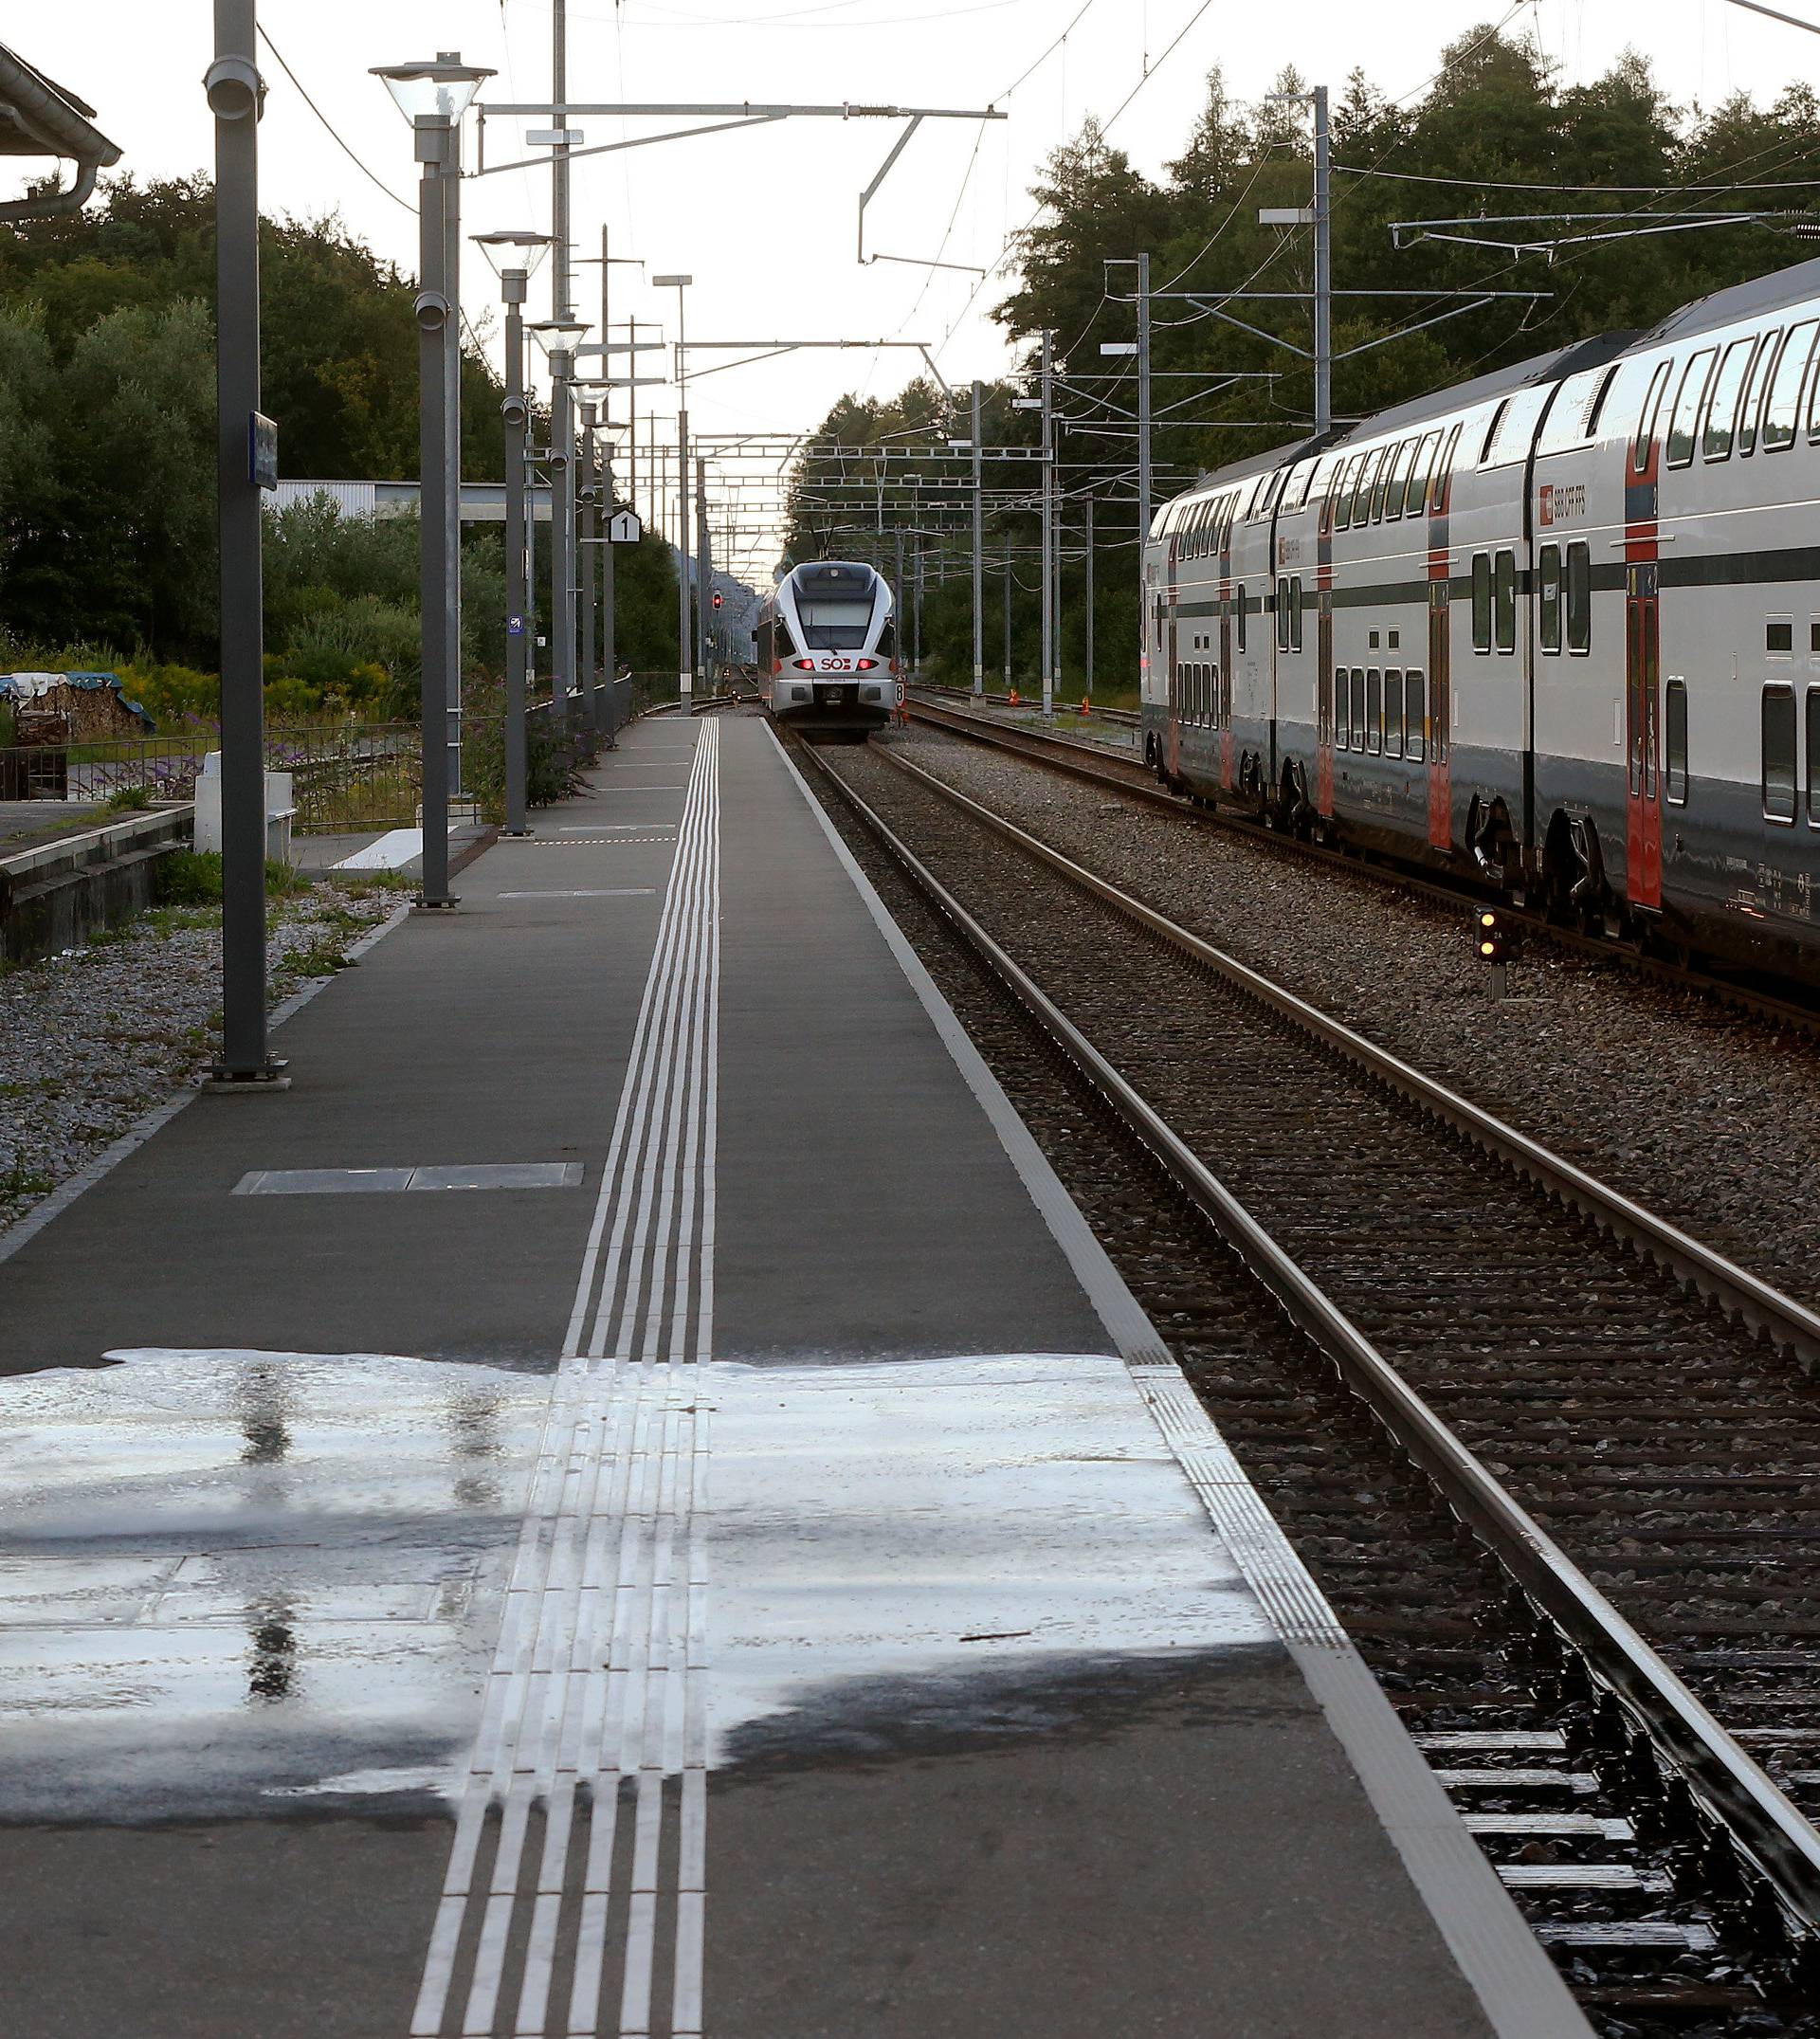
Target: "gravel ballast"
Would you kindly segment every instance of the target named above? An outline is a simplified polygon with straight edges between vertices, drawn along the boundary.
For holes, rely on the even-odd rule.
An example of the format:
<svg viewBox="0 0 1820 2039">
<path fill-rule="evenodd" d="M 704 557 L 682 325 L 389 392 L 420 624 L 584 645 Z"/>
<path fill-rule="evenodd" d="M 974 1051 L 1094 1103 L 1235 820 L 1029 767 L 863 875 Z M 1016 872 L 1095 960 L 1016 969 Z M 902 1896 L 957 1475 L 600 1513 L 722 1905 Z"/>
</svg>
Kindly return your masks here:
<svg viewBox="0 0 1820 2039">
<path fill-rule="evenodd" d="M 215 1049 L 221 994 L 220 913 L 168 908 L 149 914 L 100 944 L 0 973 L 0 1236 L 62 1182 L 84 1167 L 145 1111 L 198 1074 Z M 406 895 L 374 887 L 358 895 L 320 886 L 278 902 L 271 917 L 267 954 L 273 1002 L 329 970 Z"/>
<path fill-rule="evenodd" d="M 1820 1307 L 1820 1043 L 1705 996 L 1630 975 L 1615 966 L 1534 939 L 1509 973 L 1510 996 L 1497 1002 L 1470 944 L 1467 912 L 1177 819 L 1138 802 L 949 735 L 916 727 L 890 738 L 890 747 L 1803 1301 Z M 1209 1082 L 1217 1081 L 1218 1054 L 1208 1055 Z"/>
</svg>

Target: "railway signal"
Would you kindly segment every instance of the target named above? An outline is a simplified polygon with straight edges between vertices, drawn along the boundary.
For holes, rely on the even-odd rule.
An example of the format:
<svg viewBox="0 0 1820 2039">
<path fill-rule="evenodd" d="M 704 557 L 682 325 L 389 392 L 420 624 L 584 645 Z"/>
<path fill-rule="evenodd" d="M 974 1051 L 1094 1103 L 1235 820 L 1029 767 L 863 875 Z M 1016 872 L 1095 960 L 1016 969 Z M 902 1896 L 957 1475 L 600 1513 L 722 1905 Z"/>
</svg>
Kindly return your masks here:
<svg viewBox="0 0 1820 2039">
<path fill-rule="evenodd" d="M 1476 910 L 1474 918 L 1474 939 L 1476 954 L 1492 968 L 1492 996 L 1500 998 L 1505 995 L 1506 969 L 1511 950 L 1510 935 L 1502 910 L 1493 906 L 1482 906 Z"/>
</svg>

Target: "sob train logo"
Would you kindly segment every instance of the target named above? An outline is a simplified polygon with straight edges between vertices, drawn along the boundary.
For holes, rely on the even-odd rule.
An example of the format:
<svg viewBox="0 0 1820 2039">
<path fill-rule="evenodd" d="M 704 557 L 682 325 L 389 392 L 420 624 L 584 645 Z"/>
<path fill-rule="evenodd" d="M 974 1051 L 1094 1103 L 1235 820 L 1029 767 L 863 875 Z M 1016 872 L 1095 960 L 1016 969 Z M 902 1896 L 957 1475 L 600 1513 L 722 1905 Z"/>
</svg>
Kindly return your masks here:
<svg viewBox="0 0 1820 2039">
<path fill-rule="evenodd" d="M 1563 521 L 1584 516 L 1586 506 L 1586 492 L 1584 484 L 1543 484 L 1538 491 L 1538 523 L 1545 528 L 1559 520 Z"/>
</svg>

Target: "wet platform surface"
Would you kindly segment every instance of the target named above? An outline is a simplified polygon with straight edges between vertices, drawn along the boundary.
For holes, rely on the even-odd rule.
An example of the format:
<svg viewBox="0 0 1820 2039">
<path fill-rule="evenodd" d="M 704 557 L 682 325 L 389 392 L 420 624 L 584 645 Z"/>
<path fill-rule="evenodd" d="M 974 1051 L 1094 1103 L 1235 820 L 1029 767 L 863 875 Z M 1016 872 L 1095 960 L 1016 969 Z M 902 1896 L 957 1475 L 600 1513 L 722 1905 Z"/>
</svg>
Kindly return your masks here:
<svg viewBox="0 0 1820 2039">
<path fill-rule="evenodd" d="M 1566 2033 L 1584 2030 L 1548 1966 L 1083 1224 L 759 721 L 636 724 L 594 788 L 464 871 L 459 914 L 404 921 L 285 1026 L 294 1088 L 258 1101 L 197 1098 L 0 1263 L 0 1905 L 9 1921 L 8 2036 L 618 2034 L 621 2039 Z"/>
</svg>

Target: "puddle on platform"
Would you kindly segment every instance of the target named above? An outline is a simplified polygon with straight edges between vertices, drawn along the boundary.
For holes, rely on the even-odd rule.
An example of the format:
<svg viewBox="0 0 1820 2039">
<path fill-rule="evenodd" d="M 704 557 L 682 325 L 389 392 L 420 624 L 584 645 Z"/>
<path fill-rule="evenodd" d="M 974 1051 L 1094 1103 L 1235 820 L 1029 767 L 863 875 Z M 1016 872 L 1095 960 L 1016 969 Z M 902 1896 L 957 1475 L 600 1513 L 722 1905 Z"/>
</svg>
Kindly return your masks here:
<svg viewBox="0 0 1820 2039">
<path fill-rule="evenodd" d="M 549 1379 L 477 1366 L 391 1356 L 155 1350 L 115 1353 L 107 1369 L 58 1370 L 0 1381 L 0 1821 L 144 1821 L 358 1804 L 391 1809 L 453 1792 L 465 1762 L 549 1390 Z"/>
</svg>

